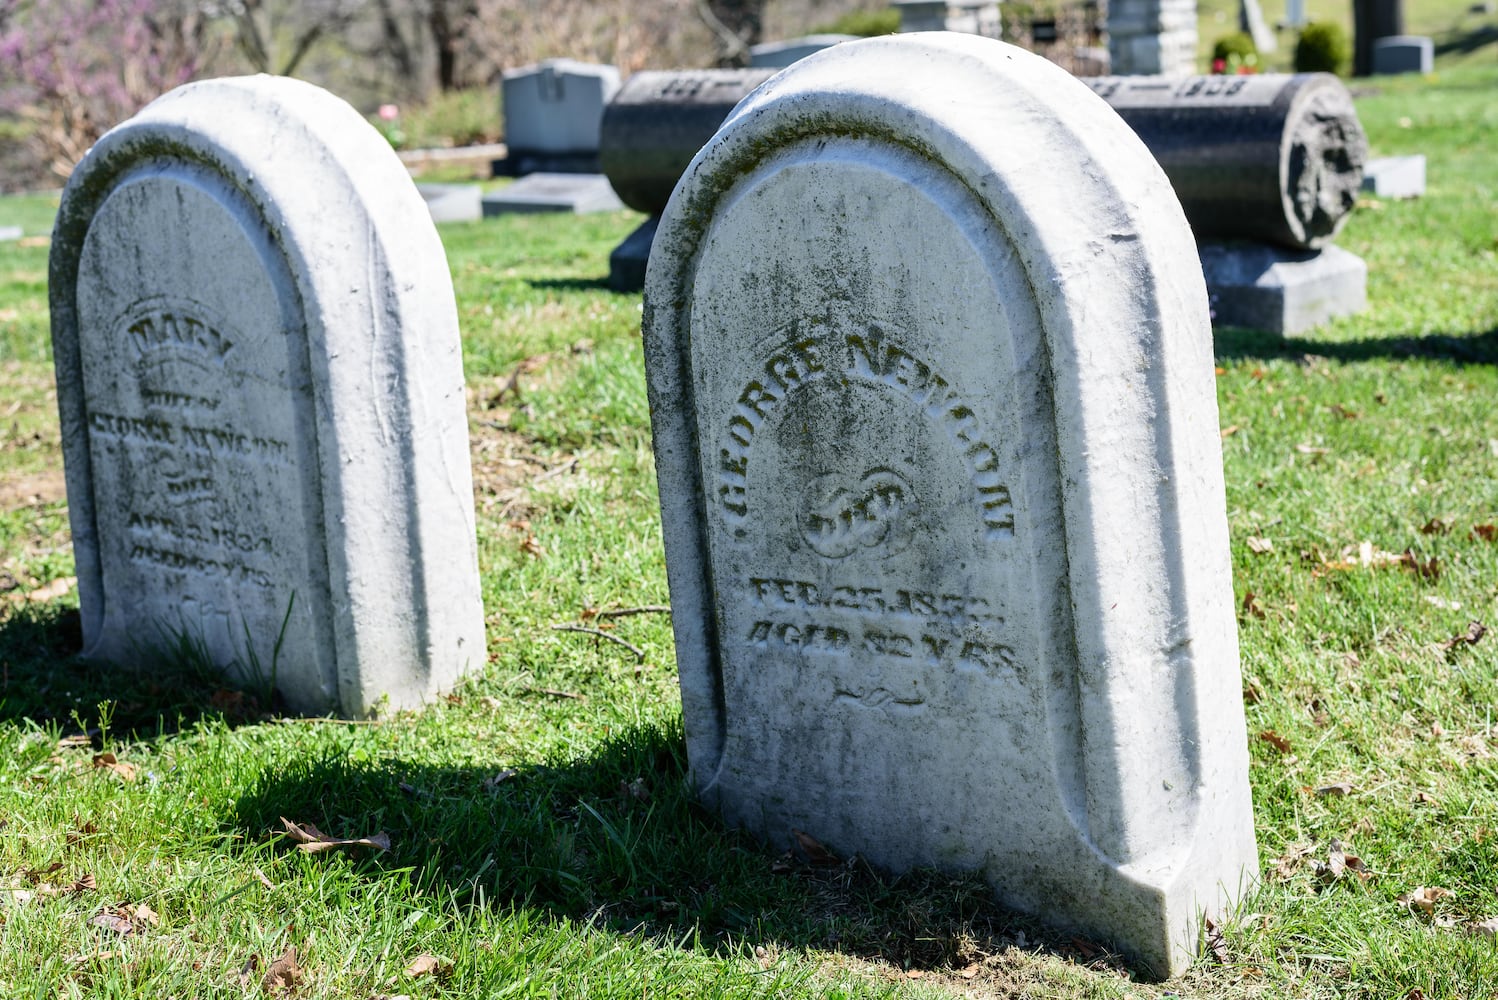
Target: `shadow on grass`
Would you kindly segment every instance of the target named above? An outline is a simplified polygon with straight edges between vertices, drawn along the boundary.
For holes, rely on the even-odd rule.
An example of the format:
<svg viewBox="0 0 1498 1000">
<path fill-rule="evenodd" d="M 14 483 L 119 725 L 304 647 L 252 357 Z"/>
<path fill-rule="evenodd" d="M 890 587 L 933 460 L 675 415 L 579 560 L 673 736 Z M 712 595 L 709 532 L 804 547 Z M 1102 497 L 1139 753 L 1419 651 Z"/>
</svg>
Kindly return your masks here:
<svg viewBox="0 0 1498 1000">
<path fill-rule="evenodd" d="M 596 291 L 613 292 L 608 283 L 607 276 L 587 279 L 579 278 L 525 279 L 528 285 L 536 289 L 546 289 L 568 291 Z M 637 293 L 616 292 L 620 295 L 633 294 Z"/>
<path fill-rule="evenodd" d="M 1467 54 L 1492 44 L 1498 43 L 1498 26 L 1485 24 L 1470 31 L 1458 32 L 1445 36 L 1435 43 L 1433 48 L 1436 55 Z"/>
<path fill-rule="evenodd" d="M 922 870 L 891 879 L 858 860 L 814 859 L 800 851 L 780 853 L 793 839 L 788 830 L 780 847 L 765 848 L 742 832 L 730 831 L 694 802 L 687 788 L 682 733 L 646 727 L 613 739 L 592 756 L 566 763 L 528 765 L 512 771 L 438 767 L 394 761 L 361 764 L 330 757 L 264 770 L 228 818 L 229 826 L 253 840 L 281 831 L 280 817 L 314 825 L 330 836 L 368 836 L 382 830 L 391 835 L 392 851 L 367 861 L 368 878 L 413 878 L 422 890 L 461 905 L 522 907 L 667 944 L 689 938 L 724 953 L 748 946 L 834 950 L 908 969 L 958 969 L 1018 946 L 1121 971 L 1119 959 L 1096 944 L 1043 928 L 1031 918 L 1001 908 L 981 879 Z"/>
<path fill-rule="evenodd" d="M 260 720 L 264 712 L 254 694 L 236 688 L 221 674 L 185 649 L 163 648 L 157 667 L 148 671 L 132 671 L 81 659 L 82 634 L 77 610 L 50 604 L 20 607 L 0 615 L 0 723 L 27 720 L 42 725 L 56 724 L 66 732 L 95 732 L 105 715 L 114 735 L 145 739 L 182 729 L 207 716 L 234 724 Z"/>
<path fill-rule="evenodd" d="M 1498 328 L 1479 334 L 1463 336 L 1432 334 L 1426 336 L 1371 339 L 1343 342 L 1329 342 L 1299 337 L 1285 337 L 1262 331 L 1228 327 L 1214 330 L 1215 355 L 1220 360 L 1257 360 L 1292 359 L 1314 356 L 1349 362 L 1365 361 L 1379 358 L 1442 361 L 1460 365 L 1483 364 L 1498 365 Z"/>
</svg>

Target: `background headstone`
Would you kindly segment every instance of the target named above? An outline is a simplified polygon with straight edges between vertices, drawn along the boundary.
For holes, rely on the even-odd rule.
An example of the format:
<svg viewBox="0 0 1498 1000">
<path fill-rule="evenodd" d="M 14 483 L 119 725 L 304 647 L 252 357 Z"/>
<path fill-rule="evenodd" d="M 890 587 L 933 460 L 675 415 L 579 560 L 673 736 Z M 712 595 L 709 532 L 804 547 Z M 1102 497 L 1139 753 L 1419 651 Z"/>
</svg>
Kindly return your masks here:
<svg viewBox="0 0 1498 1000">
<path fill-rule="evenodd" d="M 1402 156 L 1372 159 L 1365 167 L 1362 187 L 1363 191 L 1379 197 L 1399 199 L 1424 196 L 1426 185 L 1426 157 L 1422 153 Z"/>
<path fill-rule="evenodd" d="M 1414 72 L 1429 75 L 1433 70 L 1434 47 L 1432 39 L 1424 36 L 1399 35 L 1375 39 L 1372 45 L 1371 70 L 1374 75 L 1389 75 Z"/>
<path fill-rule="evenodd" d="M 894 0 L 892 5 L 900 12 L 900 33 L 941 30 L 983 35 L 998 38 L 1002 30 L 998 0 Z"/>
<path fill-rule="evenodd" d="M 780 41 L 757 44 L 750 47 L 750 66 L 758 68 L 783 68 L 815 52 L 842 42 L 853 40 L 859 36 L 843 34 L 816 34 Z"/>
<path fill-rule="evenodd" d="M 618 210 L 624 207 L 605 176 L 600 174 L 533 173 L 505 187 L 485 194 L 482 199 L 483 216 L 490 217 L 504 214 L 562 212 L 578 214 Z"/>
<path fill-rule="evenodd" d="M 1196 0 L 1109 0 L 1107 25 L 1112 72 L 1119 75 L 1155 75 L 1178 76 L 1196 73 L 1197 19 Z"/>
<path fill-rule="evenodd" d="M 1114 943 L 1156 975 L 1180 972 L 1197 947 L 1200 913 L 1219 914 L 1256 874 L 1207 298 L 1191 232 L 1162 170 L 1118 115 L 1055 64 L 996 41 L 950 33 L 851 41 L 798 62 L 747 97 L 689 167 L 662 218 L 648 273 L 642 326 L 691 777 L 700 796 L 728 820 L 782 846 L 800 829 L 833 850 L 894 870 L 925 864 L 982 872 L 1005 902 Z"/>
<path fill-rule="evenodd" d="M 357 715 L 418 705 L 485 660 L 459 337 L 448 267 L 428 211 L 388 143 L 349 106 L 321 89 L 285 77 L 207 80 L 176 89 L 105 135 L 80 162 L 64 192 L 53 234 L 49 287 L 59 404 L 85 655 L 143 669 L 154 664 L 153 649 L 185 642 L 251 682 L 272 680 L 292 710 Z"/>
<path fill-rule="evenodd" d="M 598 169 L 599 128 L 605 106 L 620 87 L 620 73 L 613 65 L 583 63 L 568 59 L 554 59 L 503 73 L 502 93 L 507 159 L 496 163 L 496 170 L 518 176 L 538 171 L 596 173 Z"/>
<path fill-rule="evenodd" d="M 482 217 L 481 207 L 482 187 L 475 184 L 439 184 L 417 183 L 417 189 L 423 199 L 434 222 L 472 221 Z"/>
<path fill-rule="evenodd" d="M 16 226 L 0 226 L 0 241 L 11 241 L 20 239 L 23 235 L 22 227 Z"/>
<path fill-rule="evenodd" d="M 1143 77 L 1088 78 L 1085 82 L 1104 98 L 1141 137 L 1165 170 L 1198 238 L 1258 240 L 1296 249 L 1318 247 L 1333 239 L 1355 206 L 1369 145 L 1346 86 L 1331 73 L 1310 74 L 1216 75 L 1179 78 Z"/>
</svg>

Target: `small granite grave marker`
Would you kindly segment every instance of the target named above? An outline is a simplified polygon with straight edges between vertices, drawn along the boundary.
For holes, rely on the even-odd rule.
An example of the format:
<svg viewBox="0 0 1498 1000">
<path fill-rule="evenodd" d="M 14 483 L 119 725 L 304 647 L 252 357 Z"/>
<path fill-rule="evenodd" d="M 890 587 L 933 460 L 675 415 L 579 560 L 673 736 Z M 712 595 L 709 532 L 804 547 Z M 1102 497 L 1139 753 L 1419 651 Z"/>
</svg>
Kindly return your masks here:
<svg viewBox="0 0 1498 1000">
<path fill-rule="evenodd" d="M 563 212 L 578 214 L 619 210 L 624 206 L 603 174 L 548 173 L 532 173 L 508 186 L 485 194 L 482 199 L 483 216 L 489 217 L 505 214 Z"/>
<path fill-rule="evenodd" d="M 1180 972 L 1197 946 L 1200 913 L 1219 914 L 1256 874 L 1207 298 L 1191 232 L 1163 171 L 1114 111 L 1056 65 L 1000 42 L 950 32 L 853 41 L 802 60 L 749 95 L 691 164 L 662 218 L 647 277 L 643 334 L 691 775 L 699 795 L 732 823 L 784 844 L 794 829 L 892 870 L 925 864 L 982 872 L 1005 902 L 1112 941 L 1156 975 Z"/>
<path fill-rule="evenodd" d="M 1362 190 L 1378 197 L 1400 199 L 1422 197 L 1426 192 L 1426 158 L 1423 153 L 1369 160 L 1364 171 Z"/>
<path fill-rule="evenodd" d="M 427 209 L 389 145 L 351 107 L 319 88 L 290 79 L 263 76 L 195 82 L 162 97 L 99 141 L 76 168 L 63 195 L 53 235 L 49 289 L 70 517 L 79 583 L 85 655 L 140 667 L 152 666 L 151 649 L 184 637 L 220 666 L 271 680 L 292 710 L 362 715 L 417 705 L 485 659 L 460 348 L 449 270 Z"/>
<path fill-rule="evenodd" d="M 620 73 L 613 65 L 585 63 L 568 59 L 553 59 L 503 73 L 502 92 L 507 159 L 495 163 L 496 172 L 519 176 L 535 172 L 569 172 L 596 173 L 598 169 L 599 128 L 605 106 L 620 87 Z"/>
<path fill-rule="evenodd" d="M 1423 36 L 1400 35 L 1375 39 L 1371 45 L 1372 71 L 1374 75 L 1393 75 L 1406 73 L 1430 74 L 1433 70 L 1433 39 Z"/>
<path fill-rule="evenodd" d="M 477 221 L 482 215 L 481 206 L 482 188 L 475 184 L 441 184 L 419 183 L 417 189 L 423 199 L 434 222 Z"/>
</svg>

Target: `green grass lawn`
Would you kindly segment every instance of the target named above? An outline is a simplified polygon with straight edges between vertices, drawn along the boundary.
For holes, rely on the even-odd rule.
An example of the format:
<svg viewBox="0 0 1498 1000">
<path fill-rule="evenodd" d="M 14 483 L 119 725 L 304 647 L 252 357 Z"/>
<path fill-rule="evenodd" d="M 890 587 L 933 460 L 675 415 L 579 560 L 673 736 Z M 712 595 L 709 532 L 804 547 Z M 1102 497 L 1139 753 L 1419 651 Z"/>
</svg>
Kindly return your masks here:
<svg viewBox="0 0 1498 1000">
<path fill-rule="evenodd" d="M 229 997 L 271 995 L 287 979 L 301 997 L 1164 997 L 1483 997 L 1498 983 L 1498 944 L 1482 925 L 1498 915 L 1498 633 L 1480 639 L 1471 622 L 1498 622 L 1498 108 L 1490 48 L 1488 65 L 1443 66 L 1438 80 L 1386 79 L 1358 104 L 1377 154 L 1426 153 L 1430 193 L 1415 202 L 1366 202 L 1339 241 L 1369 262 L 1369 311 L 1287 341 L 1246 330 L 1217 331 L 1218 381 L 1263 884 L 1191 973 L 1166 987 L 1136 983 L 1106 951 L 995 907 L 974 880 L 922 871 L 892 880 L 855 863 L 819 868 L 725 830 L 688 796 L 668 615 L 606 613 L 667 602 L 639 339 L 640 297 L 605 291 L 606 255 L 638 217 L 521 217 L 444 227 L 464 338 L 490 663 L 444 702 L 377 724 L 287 718 L 177 657 L 149 675 L 117 676 L 73 658 L 79 641 L 47 329 L 45 245 L 0 244 L 0 997 Z M 388 833 L 391 848 L 301 853 L 282 835 L 282 817 L 342 838 Z M 52 199 L 0 201 L 0 220 L 44 227 Z M 554 627 L 568 623 L 600 625 L 644 652 Z"/>
</svg>

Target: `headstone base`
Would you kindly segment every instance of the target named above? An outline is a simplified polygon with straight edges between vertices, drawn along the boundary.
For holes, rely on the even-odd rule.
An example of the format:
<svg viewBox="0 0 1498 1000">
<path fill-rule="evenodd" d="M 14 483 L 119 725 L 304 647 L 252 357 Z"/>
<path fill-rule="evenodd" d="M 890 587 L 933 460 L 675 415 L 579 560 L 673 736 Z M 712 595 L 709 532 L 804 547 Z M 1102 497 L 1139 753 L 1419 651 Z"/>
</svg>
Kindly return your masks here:
<svg viewBox="0 0 1498 1000">
<path fill-rule="evenodd" d="M 1361 187 L 1362 191 L 1384 198 L 1400 199 L 1424 196 L 1426 185 L 1426 157 L 1422 154 L 1409 155 L 1371 160 L 1365 167 Z"/>
<path fill-rule="evenodd" d="M 473 221 L 482 218 L 481 202 L 482 189 L 479 185 L 445 184 L 417 184 L 417 188 L 435 222 Z"/>
<path fill-rule="evenodd" d="M 1241 326 L 1286 335 L 1301 332 L 1334 317 L 1358 313 L 1366 307 L 1366 264 L 1360 257 L 1332 245 L 1317 251 L 1300 251 L 1250 243 L 1202 243 L 1198 247 L 1212 307 L 1214 326 Z"/>
<path fill-rule="evenodd" d="M 639 226 L 611 252 L 609 260 L 609 274 L 608 285 L 613 291 L 628 292 L 638 292 L 644 288 L 646 268 L 659 220 L 659 216 L 652 216 Z"/>
<path fill-rule="evenodd" d="M 601 168 L 597 151 L 567 153 L 537 152 L 518 150 L 511 148 L 505 158 L 492 161 L 492 177 L 522 177 L 536 173 L 594 174 L 600 172 Z"/>
<path fill-rule="evenodd" d="M 557 212 L 579 214 L 618 210 L 624 207 L 603 174 L 584 175 L 549 173 L 535 173 L 523 178 L 506 188 L 486 194 L 482 200 L 482 211 L 485 218 L 503 214 Z"/>
</svg>

